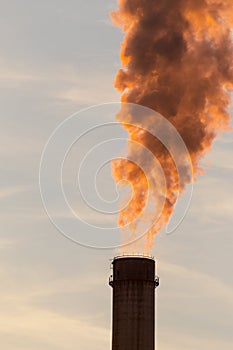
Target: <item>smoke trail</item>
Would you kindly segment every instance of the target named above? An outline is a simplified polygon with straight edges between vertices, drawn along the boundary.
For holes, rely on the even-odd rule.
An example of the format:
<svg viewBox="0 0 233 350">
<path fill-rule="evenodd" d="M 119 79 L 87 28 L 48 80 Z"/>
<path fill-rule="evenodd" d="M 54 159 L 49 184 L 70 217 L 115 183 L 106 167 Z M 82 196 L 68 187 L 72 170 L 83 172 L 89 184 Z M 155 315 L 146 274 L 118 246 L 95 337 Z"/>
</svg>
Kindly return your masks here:
<svg viewBox="0 0 233 350">
<path fill-rule="evenodd" d="M 174 125 L 183 139 L 190 153 L 195 175 L 203 171 L 198 165 L 200 160 L 211 147 L 213 141 L 218 133 L 230 129 L 230 117 L 228 111 L 230 100 L 230 92 L 233 86 L 233 42 L 232 38 L 233 16 L 233 4 L 231 0 L 119 0 L 119 9 L 110 15 L 115 23 L 126 33 L 121 51 L 122 68 L 118 71 L 115 83 L 116 88 L 122 93 L 122 102 L 129 102 L 148 107 L 160 113 Z M 191 179 L 187 177 L 183 184 L 179 182 L 175 165 L 164 146 L 156 139 L 146 132 L 130 127 L 126 128 L 129 133 L 129 139 L 139 142 L 152 151 L 160 162 L 165 173 L 167 184 L 165 203 L 161 217 L 147 235 L 147 248 L 152 246 L 154 236 L 169 219 L 173 211 L 178 196 L 184 189 Z M 132 182 L 135 195 L 128 208 L 120 212 L 119 223 L 122 227 L 142 210 L 145 203 L 147 190 L 145 180 L 138 167 L 122 160 L 113 162 L 113 175 L 117 182 L 123 178 Z M 133 122 L 133 116 L 126 122 Z M 148 119 L 148 123 L 153 124 L 153 120 Z M 117 118 L 124 122 L 119 114 Z M 134 152 L 129 146 L 128 152 Z"/>
</svg>

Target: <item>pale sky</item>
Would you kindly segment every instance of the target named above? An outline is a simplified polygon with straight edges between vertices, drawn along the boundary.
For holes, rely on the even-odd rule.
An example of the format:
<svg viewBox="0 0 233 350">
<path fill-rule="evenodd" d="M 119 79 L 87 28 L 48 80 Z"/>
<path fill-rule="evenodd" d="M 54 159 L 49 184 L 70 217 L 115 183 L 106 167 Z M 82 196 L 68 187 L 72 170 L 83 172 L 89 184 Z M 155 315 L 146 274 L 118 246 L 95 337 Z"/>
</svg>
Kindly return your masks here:
<svg viewBox="0 0 233 350">
<path fill-rule="evenodd" d="M 0 274 L 1 279 L 0 296 L 0 343 L 3 350 L 71 350 L 75 349 L 92 350 L 111 350 L 111 290 L 107 283 L 110 272 L 110 259 L 117 254 L 116 250 L 88 249 L 72 242 L 60 234 L 48 219 L 42 204 L 39 189 L 39 167 L 41 155 L 46 142 L 53 130 L 70 115 L 94 104 L 119 101 L 119 94 L 114 90 L 113 81 L 120 63 L 118 57 L 122 35 L 119 29 L 112 27 L 108 15 L 110 10 L 116 8 L 116 1 L 101 2 L 94 0 L 43 0 L 39 2 L 24 0 L 13 0 L 9 2 L 1 1 L 0 42 L 0 72 L 1 146 L 0 150 L 1 164 L 1 178 L 0 191 L 1 213 L 0 248 L 1 257 Z M 229 133 L 215 142 L 213 149 L 206 158 L 212 166 L 205 166 L 206 173 L 194 186 L 194 193 L 189 211 L 180 227 L 171 235 L 161 233 L 157 238 L 152 253 L 156 258 L 161 284 L 156 293 L 157 303 L 157 348 L 161 350 L 201 349 L 210 350 L 231 350 L 233 341 L 232 325 L 233 321 L 233 238 L 232 233 L 233 215 L 233 136 Z"/>
</svg>

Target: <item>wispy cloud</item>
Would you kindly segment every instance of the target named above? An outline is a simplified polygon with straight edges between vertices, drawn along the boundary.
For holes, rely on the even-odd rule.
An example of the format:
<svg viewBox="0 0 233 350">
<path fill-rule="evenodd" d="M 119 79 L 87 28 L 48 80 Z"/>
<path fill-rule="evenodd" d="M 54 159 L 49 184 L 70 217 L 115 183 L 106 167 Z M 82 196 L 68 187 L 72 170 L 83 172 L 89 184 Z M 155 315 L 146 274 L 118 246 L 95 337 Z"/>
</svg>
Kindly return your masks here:
<svg viewBox="0 0 233 350">
<path fill-rule="evenodd" d="M 30 190 L 30 186 L 6 186 L 4 187 L 0 187 L 0 199 L 4 199 L 10 197 L 12 197 L 16 195 L 21 194 Z"/>
</svg>

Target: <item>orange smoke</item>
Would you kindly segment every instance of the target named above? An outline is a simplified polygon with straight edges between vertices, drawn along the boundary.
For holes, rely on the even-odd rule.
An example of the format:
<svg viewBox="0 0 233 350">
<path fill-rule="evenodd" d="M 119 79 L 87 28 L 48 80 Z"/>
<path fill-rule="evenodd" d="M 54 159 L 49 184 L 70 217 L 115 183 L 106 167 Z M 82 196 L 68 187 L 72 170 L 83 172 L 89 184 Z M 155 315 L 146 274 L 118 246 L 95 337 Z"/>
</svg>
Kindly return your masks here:
<svg viewBox="0 0 233 350">
<path fill-rule="evenodd" d="M 230 129 L 230 117 L 228 111 L 230 100 L 230 91 L 233 86 L 233 44 L 232 40 L 233 14 L 233 5 L 231 0 L 119 0 L 119 9 L 111 14 L 114 24 L 119 25 L 126 34 L 122 44 L 121 55 L 122 66 L 118 72 L 115 83 L 116 88 L 122 93 L 121 101 L 138 104 L 152 109 L 160 113 L 172 123 L 180 134 L 184 141 L 190 154 L 195 175 L 203 171 L 198 165 L 200 160 L 211 147 L 213 141 L 218 133 Z M 170 220 L 177 198 L 191 180 L 189 176 L 182 184 L 178 179 L 176 167 L 166 148 L 159 141 L 148 133 L 136 128 L 125 126 L 129 134 L 129 139 L 139 142 L 151 151 L 159 161 L 164 171 L 167 186 L 165 196 L 165 202 L 161 216 L 147 233 L 146 251 L 153 246 L 154 235 Z M 130 202 L 127 208 L 122 210 L 119 217 L 119 225 L 123 226 L 130 222 L 143 210 L 148 194 L 148 187 L 156 186 L 156 181 L 152 184 L 148 184 L 141 170 L 138 166 L 124 160 L 113 161 L 113 175 L 116 181 L 124 179 L 130 181 L 134 189 L 134 197 Z M 130 116 L 127 121 L 121 119 L 120 114 L 118 118 L 122 122 L 134 122 L 134 116 Z M 135 151 L 129 146 L 127 150 L 131 153 Z"/>
</svg>

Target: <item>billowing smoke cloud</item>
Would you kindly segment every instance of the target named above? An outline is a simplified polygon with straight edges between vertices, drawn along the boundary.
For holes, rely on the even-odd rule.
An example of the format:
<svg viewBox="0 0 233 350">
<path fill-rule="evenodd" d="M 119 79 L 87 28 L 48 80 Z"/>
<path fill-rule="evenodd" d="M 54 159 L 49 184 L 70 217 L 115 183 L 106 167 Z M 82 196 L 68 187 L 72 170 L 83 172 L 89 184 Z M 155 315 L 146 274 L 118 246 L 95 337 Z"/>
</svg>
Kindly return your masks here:
<svg viewBox="0 0 233 350">
<path fill-rule="evenodd" d="M 178 131 L 186 144 L 192 160 L 194 174 L 200 174 L 199 161 L 211 147 L 213 141 L 219 132 L 230 129 L 230 117 L 228 111 L 230 100 L 230 91 L 233 86 L 233 47 L 232 38 L 233 16 L 233 4 L 231 0 L 119 0 L 119 9 L 110 15 L 115 24 L 121 27 L 125 34 L 121 52 L 122 67 L 118 72 L 115 83 L 116 88 L 122 93 L 122 102 L 135 103 L 152 109 L 160 113 L 172 123 Z M 184 189 L 191 179 L 187 177 L 184 183 L 179 182 L 175 165 L 164 146 L 156 139 L 152 139 L 148 133 L 138 129 L 128 127 L 129 139 L 139 142 L 152 151 L 162 165 L 166 177 L 167 187 L 164 206 L 161 217 L 147 234 L 147 248 L 151 247 L 154 236 L 169 219 L 173 211 L 179 192 Z M 113 162 L 113 174 L 116 180 L 126 179 L 130 181 L 134 188 L 135 195 L 126 210 L 122 210 L 119 219 L 119 223 L 122 227 L 141 211 L 146 201 L 147 185 L 140 168 L 130 162 L 122 161 Z M 133 116 L 126 122 L 133 122 Z M 134 151 L 129 146 L 129 153 Z M 153 124 L 153 120 L 147 121 Z M 120 113 L 118 117 L 121 120 Z"/>
</svg>

